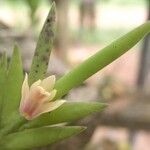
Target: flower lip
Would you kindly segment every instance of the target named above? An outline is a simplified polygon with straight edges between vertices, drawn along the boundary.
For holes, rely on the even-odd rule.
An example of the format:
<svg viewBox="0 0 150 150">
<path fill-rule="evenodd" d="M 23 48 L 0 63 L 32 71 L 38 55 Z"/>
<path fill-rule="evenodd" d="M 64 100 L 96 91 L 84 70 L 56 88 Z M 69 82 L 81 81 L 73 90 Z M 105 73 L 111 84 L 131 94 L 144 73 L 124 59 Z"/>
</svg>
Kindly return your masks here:
<svg viewBox="0 0 150 150">
<path fill-rule="evenodd" d="M 56 80 L 54 75 L 48 77 L 43 80 L 39 80 L 35 82 L 29 88 L 28 79 L 28 75 L 26 72 L 25 78 L 23 82 L 22 89 L 22 95 L 19 111 L 20 109 L 20 114 L 26 118 L 27 120 L 31 120 L 35 118 L 44 113 L 52 111 L 56 109 L 62 105 L 65 101 L 66 100 L 60 100 L 52 101 L 56 94 L 57 90 L 55 88 L 54 90 L 55 80 Z"/>
</svg>

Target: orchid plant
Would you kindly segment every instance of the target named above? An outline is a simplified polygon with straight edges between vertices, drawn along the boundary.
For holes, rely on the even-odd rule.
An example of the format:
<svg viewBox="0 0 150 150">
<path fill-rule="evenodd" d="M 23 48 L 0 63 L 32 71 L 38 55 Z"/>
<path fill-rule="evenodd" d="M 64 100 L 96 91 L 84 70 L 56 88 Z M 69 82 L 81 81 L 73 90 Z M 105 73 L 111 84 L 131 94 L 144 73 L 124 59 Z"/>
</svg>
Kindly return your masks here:
<svg viewBox="0 0 150 150">
<path fill-rule="evenodd" d="M 89 58 L 65 75 L 56 81 L 55 76 L 53 75 L 46 78 L 45 75 L 47 70 L 51 49 L 52 49 L 55 31 L 55 18 L 56 12 L 55 3 L 53 3 L 38 40 L 29 75 L 26 73 L 24 77 L 22 64 L 19 46 L 14 46 L 14 51 L 10 62 L 8 65 L 5 52 L 0 59 L 0 130 L 0 148 L 4 150 L 6 149 L 19 150 L 41 147 L 60 141 L 64 139 L 77 134 L 85 130 L 85 127 L 79 126 L 69 126 L 69 124 L 95 112 L 100 112 L 108 105 L 97 102 L 67 102 L 66 100 L 60 99 L 71 89 L 79 85 L 91 76 L 112 62 L 126 52 L 143 38 L 150 30 L 150 22 L 147 22 L 131 31 L 96 53 L 96 54 Z"/>
</svg>

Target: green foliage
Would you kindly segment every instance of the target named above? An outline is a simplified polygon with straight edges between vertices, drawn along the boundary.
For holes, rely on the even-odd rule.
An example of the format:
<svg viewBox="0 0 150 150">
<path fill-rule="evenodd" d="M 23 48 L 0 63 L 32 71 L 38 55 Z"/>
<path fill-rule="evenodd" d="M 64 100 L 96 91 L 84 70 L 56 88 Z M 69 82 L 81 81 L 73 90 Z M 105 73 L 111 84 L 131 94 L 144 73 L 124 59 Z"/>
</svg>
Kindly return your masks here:
<svg viewBox="0 0 150 150">
<path fill-rule="evenodd" d="M 30 15 L 32 23 L 35 24 L 37 23 L 37 19 L 35 15 L 36 12 L 41 1 L 42 0 L 25 0 L 25 1 L 28 5 L 30 9 Z"/>
<path fill-rule="evenodd" d="M 148 0 L 139 0 L 141 1 L 133 0 L 120 0 L 122 1 L 118 0 L 106 0 L 108 1 L 104 0 L 103 1 L 101 0 L 98 0 L 104 2 L 102 3 L 107 3 L 109 5 L 119 5 L 123 7 L 126 6 L 142 6 L 146 5 L 146 1 Z"/>
<path fill-rule="evenodd" d="M 0 115 L 1 113 L 1 112 L 3 104 L 4 94 L 5 90 L 4 86 L 5 88 L 5 83 L 7 72 L 7 58 L 5 53 L 3 53 L 0 59 L 0 86 L 1 84 L 0 89 Z M 1 127 L 1 123 L 0 121 L 0 125 Z"/>
<path fill-rule="evenodd" d="M 28 121 L 18 113 L 19 106 L 21 97 L 21 90 L 23 78 L 23 70 L 21 61 L 20 50 L 16 47 L 15 47 L 8 70 L 7 67 L 7 58 L 4 53 L 0 59 L 0 85 L 1 83 L 0 92 L 0 148 L 5 150 L 6 149 L 29 149 L 48 145 L 59 141 L 79 133 L 85 129 L 84 127 L 80 127 L 76 126 L 72 127 L 67 126 L 55 127 L 49 125 L 55 125 L 61 123 L 70 123 L 78 120 L 82 118 L 95 112 L 102 111 L 106 106 L 105 104 L 97 103 L 73 102 L 68 102 L 64 104 L 60 107 L 50 113 L 46 113 L 31 121 Z M 147 22 L 128 33 L 101 50 L 81 64 L 64 76 L 57 81 L 55 87 L 57 91 L 56 99 L 61 98 L 65 94 L 71 89 L 85 81 L 88 78 L 115 60 L 130 49 L 150 31 L 150 22 Z M 53 4 L 50 12 L 47 18 L 40 35 L 36 48 L 29 76 L 30 85 L 39 79 L 43 79 L 47 70 L 49 60 L 49 56 L 52 48 L 54 36 L 55 26 L 55 4 Z"/>
<path fill-rule="evenodd" d="M 0 141 L 0 145 L 3 150 L 8 149 L 14 149 L 12 150 L 21 149 L 28 149 L 45 146 L 52 143 L 57 142 L 64 139 L 69 137 L 73 135 L 75 135 L 81 132 L 86 128 L 84 127 L 77 126 L 73 127 L 69 127 L 70 126 L 66 127 L 43 127 L 34 129 L 30 129 L 20 132 L 11 134 L 5 137 Z"/>
<path fill-rule="evenodd" d="M 69 73 L 65 75 L 56 82 L 55 88 L 56 88 L 58 92 L 57 93 L 56 99 L 63 96 L 64 95 L 71 89 L 79 85 L 91 76 L 115 60 L 126 52 L 141 40 L 150 30 L 150 22 L 148 22 L 144 24 L 131 31 L 120 38 L 116 40 L 106 47 L 99 51 L 97 53 L 86 60 L 81 64 L 74 69 L 69 72 Z"/>
<path fill-rule="evenodd" d="M 23 129 L 26 128 L 30 128 L 44 126 L 56 124 L 63 123 L 68 123 L 76 121 L 85 117 L 91 114 L 91 113 L 103 111 L 102 110 L 108 105 L 96 102 L 91 103 L 89 102 L 67 102 L 57 109 L 49 113 L 44 114 L 39 117 L 38 118 L 31 121 L 26 124 L 22 127 Z"/>
<path fill-rule="evenodd" d="M 2 126 L 6 124 L 4 123 L 7 122 L 7 121 L 12 114 L 12 113 L 18 109 L 21 97 L 21 89 L 23 78 L 23 72 L 21 59 L 19 47 L 15 46 L 13 54 L 9 67 L 5 83 L 4 87 L 3 87 L 5 91 L 2 93 L 4 93 L 3 100 L 3 105 L 1 111 L 1 124 Z"/>
<path fill-rule="evenodd" d="M 34 82 L 38 80 L 39 79 L 43 79 L 45 76 L 49 61 L 49 59 L 51 51 L 52 48 L 55 35 L 55 28 L 56 10 L 55 3 L 53 3 L 50 11 L 44 25 L 39 37 L 36 48 L 34 57 L 32 63 L 29 76 L 29 81 L 30 85 Z"/>
<path fill-rule="evenodd" d="M 123 35 L 128 31 L 130 30 L 127 28 L 122 28 L 124 27 L 116 28 L 118 29 L 112 27 L 112 28 L 107 29 L 103 28 L 99 29 L 97 28 L 91 31 L 92 30 L 86 29 L 81 29 L 77 30 L 71 29 L 71 35 L 72 37 L 71 38 L 75 41 L 79 41 L 77 42 L 85 44 L 87 45 L 96 44 L 96 45 L 99 44 L 105 45 L 103 44 L 108 44 L 115 39 L 117 38 L 115 37 L 119 37 Z"/>
<path fill-rule="evenodd" d="M 28 5 L 30 8 L 32 12 L 30 13 L 33 15 L 34 15 L 39 5 L 40 1 L 41 0 L 25 0 Z"/>
</svg>

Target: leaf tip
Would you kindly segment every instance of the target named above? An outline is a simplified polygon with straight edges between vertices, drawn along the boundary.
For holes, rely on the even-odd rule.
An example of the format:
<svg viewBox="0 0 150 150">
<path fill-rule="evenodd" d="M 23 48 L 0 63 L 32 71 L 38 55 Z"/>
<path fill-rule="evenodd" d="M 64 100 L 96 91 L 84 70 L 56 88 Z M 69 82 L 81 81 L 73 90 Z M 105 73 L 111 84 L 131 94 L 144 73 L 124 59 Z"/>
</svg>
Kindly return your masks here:
<svg viewBox="0 0 150 150">
<path fill-rule="evenodd" d="M 54 10 L 56 9 L 56 4 L 54 0 L 51 5 L 51 9 L 55 9 Z"/>
<path fill-rule="evenodd" d="M 15 43 L 14 46 L 13 51 L 13 55 L 15 55 L 20 53 L 20 49 L 17 43 Z"/>
</svg>

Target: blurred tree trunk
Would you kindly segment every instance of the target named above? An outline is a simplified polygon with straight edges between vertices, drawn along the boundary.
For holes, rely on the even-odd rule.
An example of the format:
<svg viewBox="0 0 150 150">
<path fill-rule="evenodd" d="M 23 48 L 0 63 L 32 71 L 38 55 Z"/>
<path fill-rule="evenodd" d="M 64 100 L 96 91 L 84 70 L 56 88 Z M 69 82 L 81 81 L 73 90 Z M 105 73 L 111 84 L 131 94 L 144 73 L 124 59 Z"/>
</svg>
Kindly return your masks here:
<svg viewBox="0 0 150 150">
<path fill-rule="evenodd" d="M 139 92 L 145 94 L 143 93 L 147 93 L 144 91 L 150 91 L 149 89 L 150 77 L 150 34 L 148 34 L 145 38 L 143 44 L 141 52 L 140 59 L 139 69 L 137 81 L 137 88 Z M 133 145 L 134 141 L 134 140 L 136 136 L 137 131 L 131 130 L 130 134 L 130 138 L 129 140 L 131 145 Z M 147 2 L 147 20 L 150 20 L 150 0 L 145 1 Z"/>
<path fill-rule="evenodd" d="M 95 26 L 95 2 L 96 4 L 95 0 L 81 0 L 80 7 L 80 26 L 81 30 L 83 28 L 89 29 L 93 29 Z"/>
<path fill-rule="evenodd" d="M 66 61 L 66 57 L 68 45 L 69 41 L 68 43 L 68 12 L 69 4 L 69 0 L 52 0 L 56 2 L 57 10 L 57 25 L 56 38 L 55 43 L 56 53 L 60 59 L 61 57 L 63 61 Z"/>
<path fill-rule="evenodd" d="M 138 85 L 139 90 L 149 90 L 150 76 L 150 34 L 149 34 L 145 37 L 141 53 L 140 63 L 139 66 L 139 73 L 137 83 L 137 87 Z M 150 20 L 150 0 L 147 0 L 148 11 L 147 20 Z"/>
</svg>

